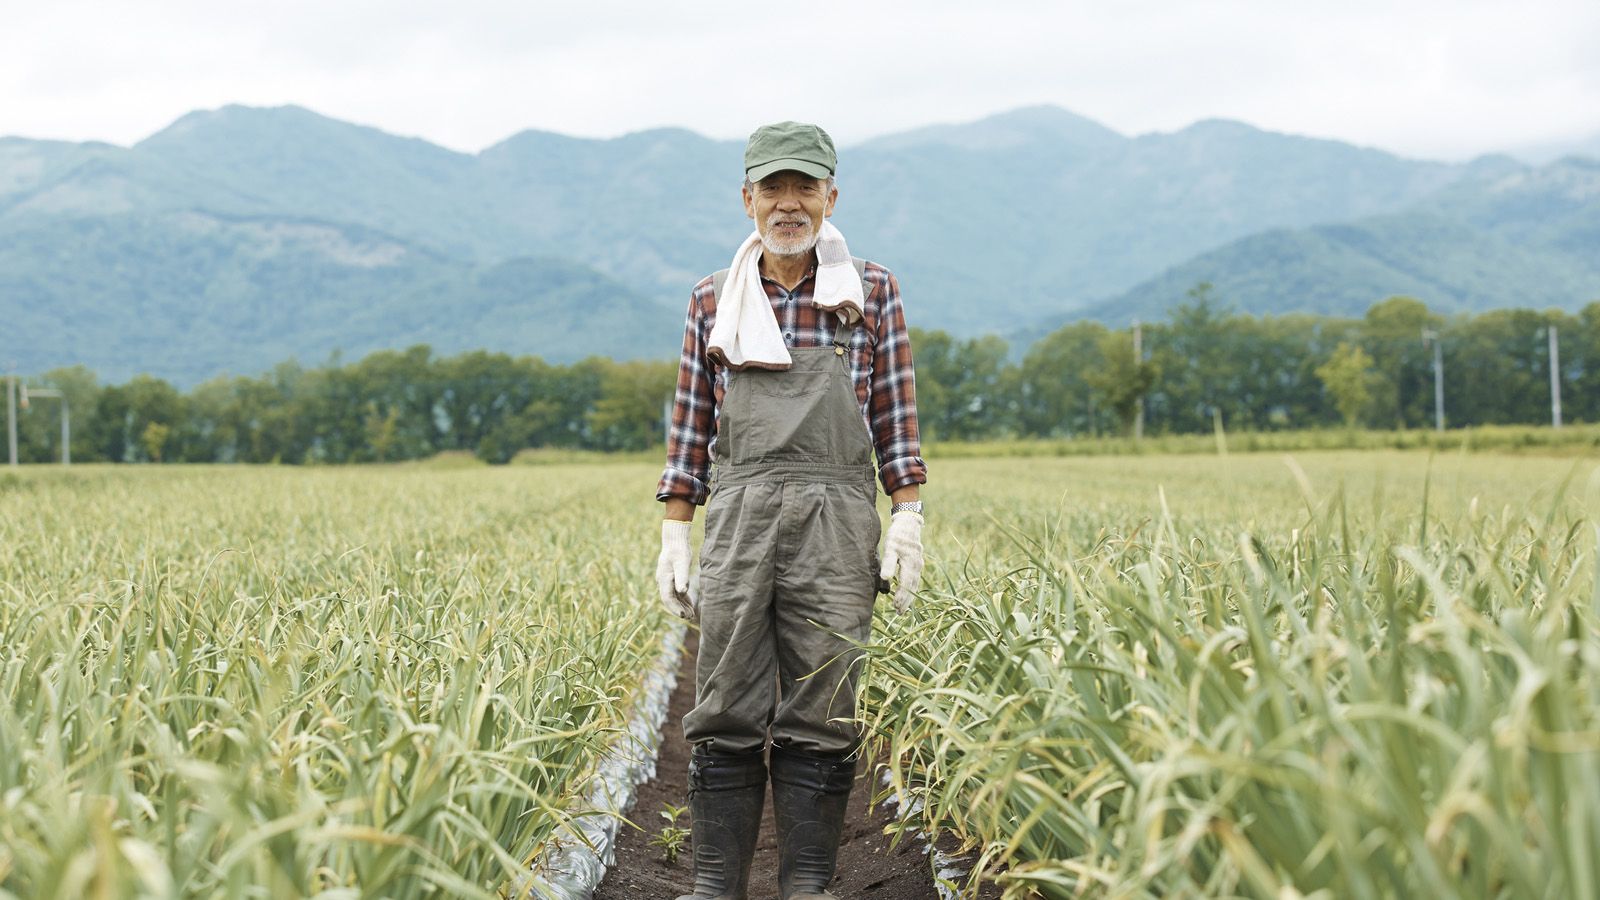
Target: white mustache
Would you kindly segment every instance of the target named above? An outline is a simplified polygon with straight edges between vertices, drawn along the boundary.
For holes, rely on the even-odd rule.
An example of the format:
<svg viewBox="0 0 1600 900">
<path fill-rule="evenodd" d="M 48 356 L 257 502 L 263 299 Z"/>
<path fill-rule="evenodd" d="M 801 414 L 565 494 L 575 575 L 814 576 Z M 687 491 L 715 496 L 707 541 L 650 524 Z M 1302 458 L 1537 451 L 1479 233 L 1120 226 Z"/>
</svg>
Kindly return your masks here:
<svg viewBox="0 0 1600 900">
<path fill-rule="evenodd" d="M 769 228 L 784 224 L 796 224 L 809 227 L 812 223 L 810 217 L 802 214 L 798 215 L 794 214 L 775 214 L 769 216 L 768 223 Z"/>
</svg>

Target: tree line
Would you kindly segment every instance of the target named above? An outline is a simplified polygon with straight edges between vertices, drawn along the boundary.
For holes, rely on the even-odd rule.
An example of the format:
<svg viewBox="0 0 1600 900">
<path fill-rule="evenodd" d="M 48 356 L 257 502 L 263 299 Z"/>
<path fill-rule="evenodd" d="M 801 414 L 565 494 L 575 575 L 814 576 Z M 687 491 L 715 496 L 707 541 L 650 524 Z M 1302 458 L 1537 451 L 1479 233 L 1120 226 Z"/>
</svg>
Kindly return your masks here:
<svg viewBox="0 0 1600 900">
<path fill-rule="evenodd" d="M 1434 425 L 1433 350 L 1422 340 L 1425 330 L 1441 343 L 1446 427 L 1492 424 L 1547 424 L 1551 422 L 1549 328 L 1556 328 L 1563 419 L 1567 422 L 1600 422 L 1600 300 L 1575 313 L 1504 308 L 1473 315 L 1442 316 L 1412 297 L 1392 297 L 1374 304 L 1361 319 L 1299 314 L 1258 317 L 1233 313 L 1202 283 L 1162 322 L 1143 324 L 1138 356 L 1132 327 L 1116 329 L 1089 320 L 1069 324 L 1034 342 L 1020 359 L 1013 358 L 1006 342 L 994 335 L 962 340 L 939 332 L 913 333 L 920 424 L 931 439 L 974 440 L 1000 435 L 1063 438 L 1127 434 L 1141 412 L 1146 433 L 1194 433 L 1212 430 L 1219 421 L 1230 430 L 1258 431 L 1336 427 L 1420 428 Z"/>
<path fill-rule="evenodd" d="M 1203 283 L 1165 321 L 1142 325 L 1137 354 L 1132 330 L 1085 321 L 1068 324 L 1033 343 L 1019 358 L 999 336 L 960 339 L 941 331 L 912 330 L 921 427 L 928 440 L 969 440 L 1000 437 L 1070 438 L 1128 433 L 1140 417 L 1147 434 L 1204 432 L 1221 423 L 1231 431 L 1335 427 L 1421 428 L 1433 425 L 1433 354 L 1421 339 L 1425 330 L 1441 341 L 1448 426 L 1550 422 L 1549 328 L 1556 328 L 1564 419 L 1570 422 L 1600 422 L 1600 301 L 1575 314 L 1507 308 L 1474 315 L 1441 316 L 1413 298 L 1393 297 L 1377 303 L 1360 319 L 1299 314 L 1257 317 L 1230 312 Z M 289 361 L 260 376 L 216 378 L 186 392 L 145 374 L 120 385 L 103 385 L 83 366 L 52 370 L 26 382 L 60 389 L 72 411 L 71 455 L 74 461 L 346 463 L 420 459 L 445 451 L 467 451 L 490 463 L 504 463 L 525 447 L 641 451 L 661 444 L 665 406 L 675 382 L 676 362 L 620 362 L 595 357 L 566 366 L 484 350 L 443 357 L 423 345 L 373 353 L 354 363 L 305 367 Z M 60 459 L 60 438 L 53 398 L 41 398 L 18 416 L 19 459 L 35 463 Z"/>
<path fill-rule="evenodd" d="M 403 350 L 374 352 L 354 363 L 307 367 L 289 361 L 258 377 L 227 377 L 206 381 L 185 394 L 163 379 L 141 374 L 122 385 L 100 386 L 93 373 L 81 366 L 52 370 L 36 380 L 62 390 L 72 411 L 71 457 L 74 461 L 308 463 L 384 462 L 425 458 L 446 451 L 468 451 L 489 462 L 504 463 L 522 448 L 547 447 L 609 451 L 647 448 L 662 439 L 662 403 L 675 381 L 675 366 L 664 362 L 619 362 L 595 357 L 570 365 L 553 365 L 540 359 L 477 351 L 442 358 L 424 344 Z M 41 463 L 60 459 L 60 443 L 55 407 L 46 399 L 19 418 L 19 459 Z"/>
</svg>

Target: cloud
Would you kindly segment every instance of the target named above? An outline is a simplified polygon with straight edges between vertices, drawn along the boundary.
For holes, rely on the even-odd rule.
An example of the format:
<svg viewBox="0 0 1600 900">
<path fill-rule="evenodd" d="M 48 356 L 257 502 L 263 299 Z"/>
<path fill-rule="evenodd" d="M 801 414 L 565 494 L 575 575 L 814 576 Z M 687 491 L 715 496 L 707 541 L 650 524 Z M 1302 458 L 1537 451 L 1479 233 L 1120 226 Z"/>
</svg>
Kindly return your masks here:
<svg viewBox="0 0 1600 900">
<path fill-rule="evenodd" d="M 1308 4 L 1227 0 L 1211 4 L 1037 2 L 880 4 L 826 0 L 780 8 L 731 2 L 554 4 L 482 0 L 452 4 L 363 0 L 264 3 L 164 2 L 129 4 L 64 0 L 16 8 L 0 38 L 0 133 L 133 142 L 192 109 L 232 103 L 305 105 L 323 113 L 475 151 L 528 127 L 603 137 L 659 125 L 680 125 L 717 137 L 739 138 L 760 121 L 794 117 L 822 121 L 845 143 L 922 124 L 967 120 L 1034 102 L 1059 104 L 1127 133 L 1175 129 L 1207 116 L 1238 118 L 1269 129 L 1332 137 L 1422 156 L 1457 158 L 1503 147 L 1582 136 L 1600 130 L 1600 4 L 1579 0 Z"/>
</svg>

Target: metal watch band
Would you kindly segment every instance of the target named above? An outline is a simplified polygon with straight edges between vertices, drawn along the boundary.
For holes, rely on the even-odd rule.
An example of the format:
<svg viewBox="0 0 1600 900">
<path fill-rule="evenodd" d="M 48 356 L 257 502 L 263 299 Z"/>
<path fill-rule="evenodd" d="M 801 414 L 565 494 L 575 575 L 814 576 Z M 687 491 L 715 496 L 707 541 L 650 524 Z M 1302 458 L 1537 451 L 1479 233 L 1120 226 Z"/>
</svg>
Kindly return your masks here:
<svg viewBox="0 0 1600 900">
<path fill-rule="evenodd" d="M 923 514 L 923 504 L 921 500 L 915 501 L 900 502 L 891 504 L 891 515 L 900 512 L 912 512 L 919 515 Z"/>
</svg>

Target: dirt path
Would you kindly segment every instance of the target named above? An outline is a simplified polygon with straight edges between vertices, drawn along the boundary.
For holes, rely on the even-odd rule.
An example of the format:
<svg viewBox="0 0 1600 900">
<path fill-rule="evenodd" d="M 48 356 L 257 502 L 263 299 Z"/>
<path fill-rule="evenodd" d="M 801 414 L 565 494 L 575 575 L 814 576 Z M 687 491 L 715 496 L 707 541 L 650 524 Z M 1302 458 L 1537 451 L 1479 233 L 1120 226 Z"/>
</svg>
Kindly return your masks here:
<svg viewBox="0 0 1600 900">
<path fill-rule="evenodd" d="M 698 636 L 692 629 L 688 636 L 677 686 L 672 695 L 655 778 L 639 787 L 634 807 L 626 814 L 646 832 L 624 827 L 617 840 L 616 861 L 592 897 L 596 900 L 672 900 L 690 890 L 692 873 L 687 841 L 675 865 L 667 865 L 659 848 L 648 844 L 666 822 L 658 814 L 668 804 L 683 806 L 687 801 L 687 770 L 689 746 L 682 739 L 681 718 L 693 705 L 693 662 Z M 829 889 L 843 900 L 870 898 L 877 900 L 938 900 L 929 862 L 918 841 L 904 840 L 892 851 L 882 828 L 892 819 L 887 809 L 869 810 L 870 785 L 859 781 L 851 799 L 851 807 L 841 848 L 837 877 Z M 777 898 L 775 833 L 769 799 L 752 869 L 751 900 Z M 678 822 L 688 826 L 687 812 Z"/>
</svg>

